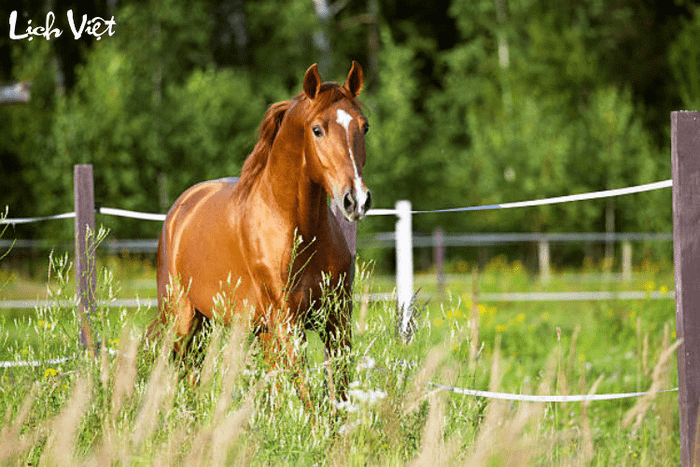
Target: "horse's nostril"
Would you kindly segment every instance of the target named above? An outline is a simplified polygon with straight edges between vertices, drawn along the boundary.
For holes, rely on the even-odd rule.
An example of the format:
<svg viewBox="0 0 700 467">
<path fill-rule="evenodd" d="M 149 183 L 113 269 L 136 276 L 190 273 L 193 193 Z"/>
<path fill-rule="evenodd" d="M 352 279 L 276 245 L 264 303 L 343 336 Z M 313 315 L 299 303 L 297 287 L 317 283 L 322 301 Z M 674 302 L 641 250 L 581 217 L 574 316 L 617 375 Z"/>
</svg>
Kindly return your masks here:
<svg viewBox="0 0 700 467">
<path fill-rule="evenodd" d="M 347 192 L 349 193 L 346 193 L 343 199 L 343 205 L 346 212 L 353 212 L 356 204 L 356 202 L 351 192 Z"/>
<path fill-rule="evenodd" d="M 365 213 L 371 209 L 373 205 L 373 201 L 372 194 L 371 190 L 367 190 L 367 198 L 364 205 L 364 211 Z"/>
</svg>

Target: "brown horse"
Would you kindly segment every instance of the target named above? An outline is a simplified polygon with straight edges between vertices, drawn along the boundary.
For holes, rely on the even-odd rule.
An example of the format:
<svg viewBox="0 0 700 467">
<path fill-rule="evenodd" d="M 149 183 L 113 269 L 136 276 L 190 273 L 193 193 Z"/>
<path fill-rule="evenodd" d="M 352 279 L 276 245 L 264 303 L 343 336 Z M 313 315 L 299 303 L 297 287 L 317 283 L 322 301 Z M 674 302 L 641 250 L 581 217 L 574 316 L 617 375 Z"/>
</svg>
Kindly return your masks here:
<svg viewBox="0 0 700 467">
<path fill-rule="evenodd" d="M 216 316 L 229 324 L 235 315 L 242 315 L 251 322 L 271 363 L 274 355 L 282 355 L 288 366 L 296 372 L 301 358 L 294 339 L 304 339 L 304 329 L 310 327 L 310 316 L 325 315 L 324 323 L 317 327 L 325 345 L 326 357 L 342 357 L 350 348 L 351 282 L 354 271 L 353 257 L 328 203 L 329 196 L 349 222 L 363 219 L 372 205 L 372 197 L 363 180 L 367 121 L 356 98 L 363 86 L 364 76 L 360 65 L 354 61 L 345 84 L 322 83 L 315 64 L 305 74 L 302 91 L 294 99 L 271 105 L 261 125 L 258 143 L 245 162 L 238 183 L 231 179 L 203 182 L 185 191 L 169 210 L 159 239 L 157 280 L 161 321 L 173 323 L 180 340 L 175 350 L 184 353 L 187 337 L 204 317 Z M 343 370 L 337 379 L 338 394 L 343 398 L 348 374 Z M 223 299 L 228 305 L 217 309 L 214 303 Z M 326 293 L 325 306 L 321 302 L 322 293 Z M 328 290 L 322 291 L 323 276 Z"/>
</svg>

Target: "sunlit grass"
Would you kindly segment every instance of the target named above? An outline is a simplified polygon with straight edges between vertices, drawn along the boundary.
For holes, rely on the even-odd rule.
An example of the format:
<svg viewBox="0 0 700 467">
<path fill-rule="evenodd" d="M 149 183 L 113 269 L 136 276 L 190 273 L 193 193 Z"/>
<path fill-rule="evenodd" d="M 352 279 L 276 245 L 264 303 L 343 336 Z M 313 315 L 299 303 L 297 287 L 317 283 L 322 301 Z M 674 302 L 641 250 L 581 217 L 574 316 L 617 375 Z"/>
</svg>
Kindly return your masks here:
<svg viewBox="0 0 700 467">
<path fill-rule="evenodd" d="M 199 344 L 205 353 L 196 385 L 179 363 L 170 358 L 170 340 L 144 345 L 143 335 L 154 310 L 98 309 L 92 327 L 102 348 L 96 359 L 78 345 L 76 307 L 45 306 L 16 321 L 3 322 L 4 360 L 25 361 L 70 356 L 71 360 L 38 366 L 0 369 L 0 464 L 17 465 L 393 465 L 679 465 L 677 394 L 664 392 L 641 404 L 639 399 L 577 403 L 526 403 L 494 401 L 435 390 L 430 381 L 457 387 L 527 394 L 582 394 L 664 389 L 676 386 L 675 353 L 668 352 L 674 342 L 673 300 L 655 300 L 569 303 L 483 303 L 473 296 L 471 276 L 464 278 L 463 287 L 428 303 L 411 344 L 405 345 L 396 337 L 394 304 L 356 300 L 353 328 L 352 376 L 347 401 L 336 405 L 328 399 L 321 341 L 313 334 L 305 348 L 310 366 L 303 374 L 315 402 L 309 410 L 297 394 L 298 383 L 289 371 L 269 371 L 249 333 L 213 324 Z M 65 258 L 52 258 L 53 298 L 70 298 L 71 268 Z M 369 268 L 358 270 L 355 293 L 385 291 Z M 98 299 L 125 292 L 112 273 L 99 272 Z M 641 283 L 656 291 L 667 285 L 656 276 Z M 520 271 L 511 271 L 517 278 L 509 280 L 505 269 L 499 272 L 502 283 L 520 282 Z"/>
</svg>

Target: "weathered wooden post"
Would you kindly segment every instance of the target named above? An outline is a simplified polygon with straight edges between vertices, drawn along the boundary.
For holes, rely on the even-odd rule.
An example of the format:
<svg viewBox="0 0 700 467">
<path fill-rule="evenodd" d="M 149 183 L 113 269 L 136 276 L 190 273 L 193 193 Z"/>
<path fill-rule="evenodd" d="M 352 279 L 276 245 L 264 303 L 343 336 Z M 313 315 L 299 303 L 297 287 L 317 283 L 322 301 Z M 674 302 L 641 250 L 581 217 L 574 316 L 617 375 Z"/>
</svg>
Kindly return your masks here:
<svg viewBox="0 0 700 467">
<path fill-rule="evenodd" d="M 678 394 L 681 442 L 681 462 L 684 467 L 700 465 L 700 447 L 696 441 L 698 414 L 698 407 L 700 400 L 700 270 L 698 266 L 700 262 L 700 112 L 672 112 L 671 117 L 673 228 L 677 339 L 684 339 L 677 351 L 679 390 Z"/>
<path fill-rule="evenodd" d="M 92 165 L 75 165 L 74 170 L 75 235 L 75 256 L 76 290 L 81 327 L 80 332 L 80 344 L 95 355 L 96 351 L 90 329 L 88 316 L 95 311 L 95 296 L 94 291 L 96 278 L 94 234 L 95 216 L 93 169 Z"/>
</svg>

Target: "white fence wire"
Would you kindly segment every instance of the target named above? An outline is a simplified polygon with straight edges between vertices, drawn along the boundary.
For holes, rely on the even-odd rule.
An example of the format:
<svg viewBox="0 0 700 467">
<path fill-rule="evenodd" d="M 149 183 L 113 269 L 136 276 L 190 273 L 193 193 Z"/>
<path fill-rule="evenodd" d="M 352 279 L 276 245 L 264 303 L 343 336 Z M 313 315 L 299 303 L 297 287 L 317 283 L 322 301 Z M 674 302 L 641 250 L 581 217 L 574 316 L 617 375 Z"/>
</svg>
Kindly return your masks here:
<svg viewBox="0 0 700 467">
<path fill-rule="evenodd" d="M 668 188 L 672 186 L 672 180 L 666 180 L 632 187 L 518 202 L 432 210 L 408 210 L 411 214 L 462 212 L 530 207 L 619 196 Z M 629 398 L 647 396 L 650 392 L 638 392 L 607 394 L 579 395 L 534 395 L 514 394 L 458 388 L 431 382 L 429 386 L 458 394 L 513 401 L 542 402 L 575 402 Z M 612 292 L 575 293 L 580 297 L 574 298 L 574 293 L 560 293 L 530 294 L 532 300 L 573 300 L 622 299 L 671 298 L 668 294 L 646 293 Z M 113 208 L 99 208 L 100 214 L 151 221 L 165 221 L 165 214 L 146 213 Z M 74 357 L 63 357 L 44 361 L 0 361 L 0 368 L 31 367 L 63 364 Z M 0 224 L 17 225 L 58 219 L 75 218 L 74 211 L 53 216 L 26 218 L 2 219 Z M 115 306 L 154 306 L 155 300 L 123 300 L 110 302 Z M 513 294 L 491 294 L 492 298 L 484 294 L 479 299 L 509 301 L 517 297 Z M 398 215 L 398 209 L 374 209 L 369 211 L 367 215 Z M 656 392 L 659 393 L 677 391 L 678 387 Z M 408 230 L 409 242 L 413 232 Z M 11 305 L 19 305 L 20 303 L 5 302 Z M 398 230 L 396 236 L 400 235 Z"/>
<path fill-rule="evenodd" d="M 631 194 L 657 190 L 672 187 L 672 179 L 625 188 L 607 190 L 526 201 L 496 204 L 429 210 L 412 210 L 411 214 L 462 212 L 530 207 L 604 198 L 621 196 Z M 165 214 L 139 212 L 114 208 L 100 207 L 98 213 L 112 216 L 163 222 L 165 219 Z M 0 224 L 20 224 L 75 217 L 74 211 L 53 216 L 26 218 L 2 219 Z M 396 209 L 371 209 L 366 214 L 375 216 L 396 215 Z"/>
</svg>

